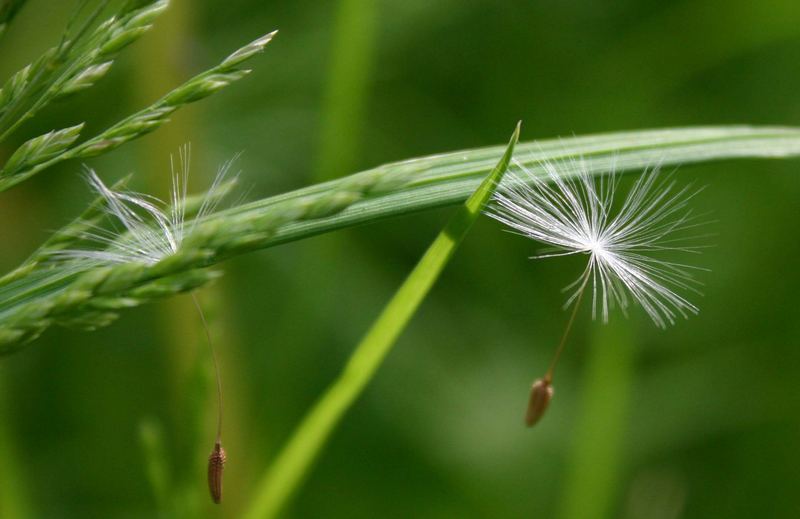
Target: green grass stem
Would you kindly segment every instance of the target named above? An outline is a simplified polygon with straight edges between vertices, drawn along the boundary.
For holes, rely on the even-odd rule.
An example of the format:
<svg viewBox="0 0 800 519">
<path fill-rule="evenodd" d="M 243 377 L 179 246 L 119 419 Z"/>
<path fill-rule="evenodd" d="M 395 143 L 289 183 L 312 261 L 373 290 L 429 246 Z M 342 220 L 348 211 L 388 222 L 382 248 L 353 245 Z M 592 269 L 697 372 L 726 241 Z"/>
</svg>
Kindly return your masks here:
<svg viewBox="0 0 800 519">
<path fill-rule="evenodd" d="M 561 497 L 559 517 L 563 519 L 604 519 L 618 517 L 622 511 L 614 506 L 619 504 L 621 477 L 625 464 L 624 440 L 628 424 L 629 404 L 635 372 L 635 324 L 630 321 L 597 327 L 588 350 L 588 358 L 580 400 L 578 415 L 567 462 L 565 482 Z"/>
<path fill-rule="evenodd" d="M 0 517 L 12 519 L 26 519 L 34 516 L 28 489 L 28 481 L 25 468 L 19 448 L 19 443 L 14 432 L 15 418 L 8 399 L 6 373 L 0 369 L 0 459 L 8 475 L 0 486 Z"/>
<path fill-rule="evenodd" d="M 332 45 L 331 61 L 325 95 L 319 154 L 317 159 L 315 175 L 318 181 L 327 180 L 341 176 L 353 170 L 358 155 L 364 121 L 367 93 L 371 78 L 377 20 L 376 15 L 377 8 L 375 0 L 338 0 Z"/>
</svg>

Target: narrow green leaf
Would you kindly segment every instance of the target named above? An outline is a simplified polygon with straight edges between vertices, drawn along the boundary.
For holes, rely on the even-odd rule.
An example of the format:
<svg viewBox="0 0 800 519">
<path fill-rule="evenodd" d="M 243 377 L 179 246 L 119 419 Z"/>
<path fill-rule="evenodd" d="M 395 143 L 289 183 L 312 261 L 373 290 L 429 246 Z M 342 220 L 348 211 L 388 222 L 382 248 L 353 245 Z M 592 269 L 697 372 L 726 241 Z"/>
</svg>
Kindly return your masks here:
<svg viewBox="0 0 800 519">
<path fill-rule="evenodd" d="M 253 502 L 245 515 L 246 519 L 267 519 L 276 517 L 303 480 L 320 451 L 342 417 L 367 385 L 437 279 L 439 275 L 479 215 L 507 170 L 520 130 L 519 123 L 501 159 L 466 202 L 459 208 L 433 242 L 358 345 L 341 374 L 326 391 L 300 424 L 274 463 L 259 482 Z"/>
</svg>

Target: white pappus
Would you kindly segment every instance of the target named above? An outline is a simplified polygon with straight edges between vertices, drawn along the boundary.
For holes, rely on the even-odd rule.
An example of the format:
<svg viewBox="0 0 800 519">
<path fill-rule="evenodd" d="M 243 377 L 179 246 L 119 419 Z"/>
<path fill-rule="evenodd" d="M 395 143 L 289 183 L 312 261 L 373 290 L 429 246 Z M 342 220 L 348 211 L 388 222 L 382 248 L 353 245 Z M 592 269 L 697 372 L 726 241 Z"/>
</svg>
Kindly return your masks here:
<svg viewBox="0 0 800 519">
<path fill-rule="evenodd" d="M 190 145 L 185 145 L 179 149 L 177 168 L 171 155 L 170 159 L 172 186 L 169 204 L 150 195 L 127 191 L 117 191 L 108 187 L 92 169 L 87 169 L 86 177 L 89 184 L 102 198 L 105 213 L 112 221 L 111 229 L 93 225 L 76 236 L 86 242 L 97 245 L 98 249 L 71 249 L 55 251 L 54 256 L 59 259 L 86 262 L 85 267 L 107 264 L 138 263 L 153 265 L 168 256 L 178 252 L 186 236 L 190 234 L 198 221 L 214 211 L 227 186 L 225 182 L 235 158 L 225 163 L 219 170 L 211 186 L 206 193 L 194 218 L 190 223 L 186 223 L 187 201 L 187 185 L 190 166 Z"/>
<path fill-rule="evenodd" d="M 622 202 L 615 205 L 619 177 L 612 168 L 606 175 L 592 176 L 584 159 L 540 163 L 543 175 L 531 171 L 517 161 L 496 193 L 488 211 L 489 215 L 521 234 L 554 247 L 533 258 L 580 254 L 588 255 L 588 263 L 582 274 L 564 290 L 571 292 L 566 304 L 578 303 L 587 285 L 591 284 L 594 316 L 607 321 L 610 308 L 619 307 L 624 313 L 632 300 L 639 303 L 657 326 L 662 328 L 674 323 L 678 316 L 686 317 L 699 309 L 678 291 L 697 291 L 691 271 L 696 267 L 655 257 L 653 253 L 673 251 L 696 252 L 701 248 L 692 241 L 700 236 L 681 238 L 681 231 L 703 225 L 686 205 L 698 191 L 687 186 L 678 189 L 669 175 L 662 175 L 657 167 L 645 169 Z"/>
</svg>

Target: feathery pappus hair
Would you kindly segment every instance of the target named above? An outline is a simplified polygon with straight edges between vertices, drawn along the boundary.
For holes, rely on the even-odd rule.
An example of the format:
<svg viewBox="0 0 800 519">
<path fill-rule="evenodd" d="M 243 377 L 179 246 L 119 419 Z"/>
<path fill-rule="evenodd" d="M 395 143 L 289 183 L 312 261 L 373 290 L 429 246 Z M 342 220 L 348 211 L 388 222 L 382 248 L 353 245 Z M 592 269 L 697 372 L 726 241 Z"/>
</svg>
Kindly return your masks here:
<svg viewBox="0 0 800 519">
<path fill-rule="evenodd" d="M 110 229 L 99 225 L 92 225 L 75 237 L 97 248 L 59 250 L 53 253 L 54 257 L 61 260 L 72 260 L 87 267 L 106 264 L 141 263 L 152 265 L 177 252 L 186 237 L 191 234 L 197 222 L 215 211 L 219 202 L 236 180 L 236 175 L 229 179 L 229 174 L 236 157 L 225 163 L 219 169 L 210 187 L 202 198 L 191 222 L 187 222 L 187 188 L 190 166 L 191 147 L 185 144 L 179 150 L 177 168 L 172 155 L 170 159 L 172 186 L 169 204 L 151 195 L 128 191 L 116 190 L 108 187 L 92 169 L 86 169 L 86 181 L 101 198 L 104 205 L 103 210 L 112 222 Z"/>
<path fill-rule="evenodd" d="M 690 186 L 678 187 L 670 174 L 663 174 L 658 166 L 646 168 L 623 199 L 619 194 L 619 176 L 613 167 L 605 174 L 593 177 L 584 158 L 542 163 L 535 172 L 515 160 L 487 211 L 488 215 L 521 234 L 552 247 L 533 258 L 542 258 L 581 254 L 588 256 L 587 266 L 580 276 L 565 289 L 569 294 L 565 308 L 575 302 L 586 288 L 591 288 L 593 316 L 607 322 L 610 310 L 618 306 L 624 314 L 633 301 L 640 305 L 659 328 L 674 324 L 677 318 L 697 314 L 698 308 L 687 299 L 686 292 L 698 292 L 693 272 L 700 268 L 659 257 L 668 252 L 696 253 L 705 246 L 697 245 L 697 239 L 708 235 L 684 236 L 684 231 L 704 225 L 687 205 L 700 190 Z"/>
</svg>

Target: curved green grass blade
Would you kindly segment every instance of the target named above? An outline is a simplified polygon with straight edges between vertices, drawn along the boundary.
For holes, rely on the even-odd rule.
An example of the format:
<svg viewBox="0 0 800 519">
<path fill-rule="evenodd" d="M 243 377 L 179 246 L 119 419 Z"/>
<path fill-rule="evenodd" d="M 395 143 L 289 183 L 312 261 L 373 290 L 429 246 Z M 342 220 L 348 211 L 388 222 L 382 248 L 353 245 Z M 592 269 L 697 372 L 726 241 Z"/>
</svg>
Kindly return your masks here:
<svg viewBox="0 0 800 519">
<path fill-rule="evenodd" d="M 178 253 L 151 267 L 131 264 L 98 268 L 83 273 L 71 272 L 62 266 L 52 266 L 46 270 L 29 274 L 8 284 L 0 283 L 0 352 L 33 339 L 52 324 L 68 324 L 91 328 L 105 325 L 119 310 L 194 288 L 211 278 L 204 268 L 235 255 L 351 226 L 375 222 L 387 218 L 463 202 L 492 168 L 503 147 L 490 147 L 431 156 L 382 166 L 333 181 L 323 183 L 222 211 L 199 222 Z M 588 170 L 597 175 L 614 167 L 618 170 L 636 170 L 659 163 L 664 166 L 736 158 L 773 158 L 800 155 L 800 128 L 723 126 L 624 132 L 517 144 L 515 159 L 536 172 L 541 161 L 578 157 L 586 157 Z"/>
</svg>

